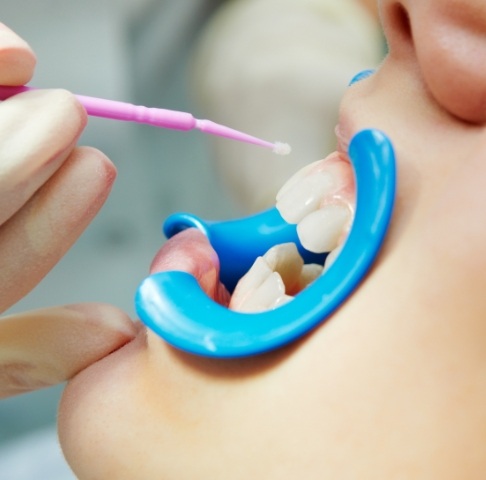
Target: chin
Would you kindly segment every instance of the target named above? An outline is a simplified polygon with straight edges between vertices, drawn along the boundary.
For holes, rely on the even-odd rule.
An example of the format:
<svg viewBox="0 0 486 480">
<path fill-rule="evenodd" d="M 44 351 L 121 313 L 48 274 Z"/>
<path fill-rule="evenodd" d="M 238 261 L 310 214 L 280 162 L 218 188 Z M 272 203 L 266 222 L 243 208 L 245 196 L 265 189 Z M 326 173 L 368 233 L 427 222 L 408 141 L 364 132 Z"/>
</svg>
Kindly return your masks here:
<svg viewBox="0 0 486 480">
<path fill-rule="evenodd" d="M 132 451 L 134 434 L 127 435 L 127 430 L 136 422 L 140 412 L 134 407 L 141 404 L 138 396 L 143 393 L 140 372 L 145 360 L 145 334 L 142 330 L 135 339 L 116 351 L 82 371 L 68 382 L 60 402 L 58 420 L 59 437 L 63 453 L 68 463 L 79 479 L 108 479 L 137 478 L 129 473 L 133 459 Z M 116 471 L 122 471 L 125 465 L 127 476 L 120 476 Z"/>
</svg>

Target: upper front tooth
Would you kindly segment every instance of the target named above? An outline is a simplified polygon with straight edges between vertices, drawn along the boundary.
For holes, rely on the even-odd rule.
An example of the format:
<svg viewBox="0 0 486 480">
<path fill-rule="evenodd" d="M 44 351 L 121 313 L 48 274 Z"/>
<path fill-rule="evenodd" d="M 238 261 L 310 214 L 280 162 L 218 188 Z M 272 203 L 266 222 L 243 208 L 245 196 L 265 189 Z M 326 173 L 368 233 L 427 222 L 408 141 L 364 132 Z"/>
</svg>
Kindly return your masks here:
<svg viewBox="0 0 486 480">
<path fill-rule="evenodd" d="M 324 271 L 325 271 L 333 264 L 335 260 L 339 255 L 341 251 L 344 246 L 344 242 L 343 242 L 336 248 L 330 252 L 326 258 L 324 266 Z"/>
<path fill-rule="evenodd" d="M 297 230 L 299 238 L 303 246 L 309 251 L 317 253 L 328 252 L 336 248 L 343 234 L 343 230 L 351 218 L 351 213 L 349 208 L 343 205 L 328 205 L 306 216 L 298 225 Z"/>
<path fill-rule="evenodd" d="M 301 168 L 285 182 L 278 192 L 276 196 L 276 200 L 279 201 L 294 185 L 298 183 L 304 178 L 310 174 L 314 169 L 322 163 L 322 160 L 318 160 Z"/>
<path fill-rule="evenodd" d="M 309 165 L 294 175 L 282 188 L 277 197 L 276 206 L 284 220 L 290 223 L 297 224 L 297 232 L 302 245 L 308 250 L 318 253 L 331 251 L 342 241 L 350 227 L 354 209 L 354 195 L 355 191 L 353 171 L 349 161 L 342 153 L 334 152 L 324 159 Z"/>
<path fill-rule="evenodd" d="M 311 175 L 306 176 L 295 181 L 291 179 L 291 185 L 284 188 L 283 193 L 278 196 L 276 205 L 283 218 L 289 223 L 298 223 L 308 214 L 318 209 L 323 197 L 330 192 L 334 184 L 332 176 L 328 172 L 322 171 L 318 171 Z"/>
</svg>

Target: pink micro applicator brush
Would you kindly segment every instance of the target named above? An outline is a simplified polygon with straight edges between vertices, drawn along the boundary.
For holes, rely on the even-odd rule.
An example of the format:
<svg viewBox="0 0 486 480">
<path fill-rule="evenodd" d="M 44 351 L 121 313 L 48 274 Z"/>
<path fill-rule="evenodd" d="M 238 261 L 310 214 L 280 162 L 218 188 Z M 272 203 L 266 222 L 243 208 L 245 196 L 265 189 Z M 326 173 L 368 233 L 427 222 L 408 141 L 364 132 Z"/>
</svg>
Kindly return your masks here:
<svg viewBox="0 0 486 480">
<path fill-rule="evenodd" d="M 141 123 L 163 128 L 185 131 L 197 129 L 205 133 L 260 146 L 271 149 L 275 154 L 286 155 L 292 150 L 288 144 L 279 142 L 272 143 L 207 120 L 196 119 L 189 113 L 157 108 L 150 108 L 127 103 L 80 95 L 75 95 L 90 116 Z M 0 86 L 0 100 L 5 100 L 17 94 L 36 89 L 28 86 Z"/>
</svg>

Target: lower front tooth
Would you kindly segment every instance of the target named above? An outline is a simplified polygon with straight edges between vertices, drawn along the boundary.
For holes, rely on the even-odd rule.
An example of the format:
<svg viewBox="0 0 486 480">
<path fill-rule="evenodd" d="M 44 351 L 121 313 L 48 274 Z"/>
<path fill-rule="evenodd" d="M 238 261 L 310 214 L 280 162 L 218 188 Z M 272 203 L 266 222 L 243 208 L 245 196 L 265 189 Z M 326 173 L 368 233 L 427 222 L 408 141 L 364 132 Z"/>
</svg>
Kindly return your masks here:
<svg viewBox="0 0 486 480">
<path fill-rule="evenodd" d="M 323 266 L 318 264 L 307 264 L 303 266 L 299 280 L 298 291 L 300 291 L 305 288 L 315 280 L 322 275 L 323 271 Z"/>
<path fill-rule="evenodd" d="M 294 243 L 278 244 L 268 250 L 263 257 L 258 257 L 246 275 L 241 278 L 234 291 L 230 301 L 229 308 L 237 311 L 250 313 L 273 309 L 286 303 L 318 277 L 322 274 L 323 269 L 322 265 L 312 264 L 305 265 Z"/>
<path fill-rule="evenodd" d="M 302 269 L 304 264 L 303 260 L 299 253 L 295 243 L 286 243 L 277 245 L 268 250 L 263 257 L 272 270 L 279 273 L 288 292 L 294 290 L 298 281 Z"/>
<path fill-rule="evenodd" d="M 300 241 L 305 248 L 312 252 L 319 253 L 328 252 L 336 248 L 341 238 L 343 230 L 351 218 L 351 213 L 348 207 L 341 205 L 328 205 L 306 216 L 298 225 L 297 229 Z"/>
<path fill-rule="evenodd" d="M 260 287 L 273 272 L 266 261 L 262 257 L 258 257 L 250 269 L 239 281 L 233 293 L 230 301 L 229 308 L 235 310 L 240 310 L 241 305 L 245 303 L 246 299 L 252 295 L 254 291 Z"/>
<path fill-rule="evenodd" d="M 274 272 L 261 284 L 259 288 L 255 289 L 252 294 L 247 296 L 244 301 L 235 308 L 242 312 L 259 312 L 275 308 L 282 300 L 285 295 L 285 286 L 279 274 Z M 229 308 L 232 308 L 231 303 Z"/>
</svg>

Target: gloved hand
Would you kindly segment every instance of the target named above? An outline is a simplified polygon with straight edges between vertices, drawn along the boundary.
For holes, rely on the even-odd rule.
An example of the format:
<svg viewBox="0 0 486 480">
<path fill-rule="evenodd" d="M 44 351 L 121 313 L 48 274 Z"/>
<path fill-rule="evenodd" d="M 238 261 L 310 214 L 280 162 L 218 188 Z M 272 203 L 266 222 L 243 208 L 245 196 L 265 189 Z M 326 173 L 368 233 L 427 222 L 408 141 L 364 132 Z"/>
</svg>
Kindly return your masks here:
<svg viewBox="0 0 486 480">
<path fill-rule="evenodd" d="M 107 198 L 116 175 L 115 167 L 102 153 L 92 148 L 78 148 L 76 143 L 86 123 L 86 113 L 71 93 L 60 90 L 45 90 L 21 94 L 0 103 L 0 313 L 4 312 L 34 288 L 70 248 L 93 218 Z M 12 315 L 0 320 L 0 398 L 65 381 L 83 368 L 114 350 L 133 337 L 135 328 L 130 319 L 111 305 L 87 304 L 64 307 L 56 307 L 36 312 Z M 24 85 L 33 76 L 36 60 L 35 56 L 28 44 L 4 25 L 0 23 L 0 85 Z"/>
</svg>

